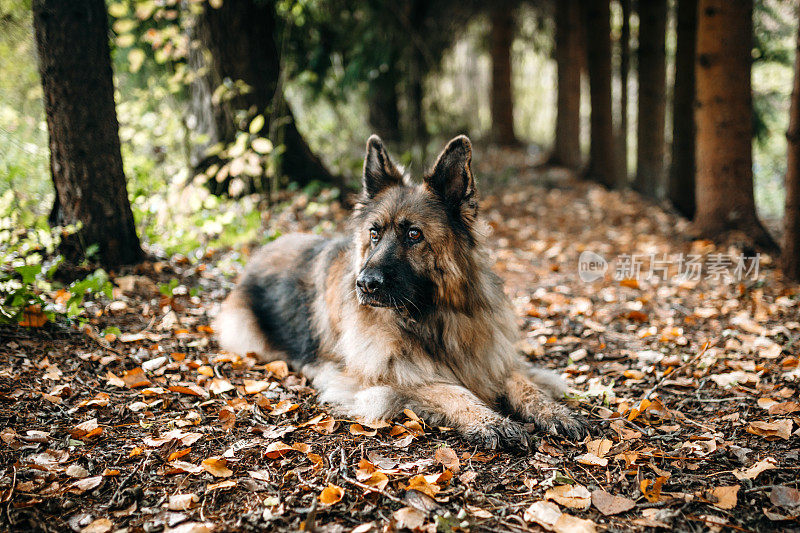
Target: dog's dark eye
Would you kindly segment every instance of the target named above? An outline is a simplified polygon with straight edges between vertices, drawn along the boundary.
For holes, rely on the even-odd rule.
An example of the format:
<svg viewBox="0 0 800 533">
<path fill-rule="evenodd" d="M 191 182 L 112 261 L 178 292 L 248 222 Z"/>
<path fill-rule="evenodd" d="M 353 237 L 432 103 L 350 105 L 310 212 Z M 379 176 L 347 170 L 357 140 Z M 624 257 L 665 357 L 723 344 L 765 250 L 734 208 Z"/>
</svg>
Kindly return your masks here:
<svg viewBox="0 0 800 533">
<path fill-rule="evenodd" d="M 379 239 L 379 231 L 376 229 L 371 229 L 369 234 L 370 238 L 373 243 L 377 243 Z"/>
<path fill-rule="evenodd" d="M 417 242 L 421 240 L 422 236 L 421 230 L 414 228 L 411 229 L 409 229 L 407 234 L 408 238 L 411 242 Z"/>
</svg>

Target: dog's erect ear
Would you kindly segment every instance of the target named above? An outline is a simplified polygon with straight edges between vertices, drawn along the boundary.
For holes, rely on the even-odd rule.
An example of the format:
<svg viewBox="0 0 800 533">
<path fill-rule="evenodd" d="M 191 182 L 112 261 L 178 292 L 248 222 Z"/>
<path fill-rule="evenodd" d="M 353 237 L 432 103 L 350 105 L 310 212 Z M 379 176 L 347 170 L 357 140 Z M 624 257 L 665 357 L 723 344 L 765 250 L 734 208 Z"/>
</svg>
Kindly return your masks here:
<svg viewBox="0 0 800 533">
<path fill-rule="evenodd" d="M 381 140 L 377 135 L 373 135 L 367 140 L 366 154 L 364 164 L 362 183 L 364 194 L 369 198 L 373 198 L 386 188 L 403 184 L 402 174 L 399 169 L 395 166 L 385 149 Z"/>
<path fill-rule="evenodd" d="M 460 209 L 464 215 L 473 214 L 477 209 L 477 203 L 475 199 L 475 183 L 471 168 L 472 152 L 470 140 L 466 136 L 462 135 L 451 140 L 439 156 L 431 172 L 424 180 L 425 185 L 442 199 L 446 206 L 453 209 Z"/>
</svg>

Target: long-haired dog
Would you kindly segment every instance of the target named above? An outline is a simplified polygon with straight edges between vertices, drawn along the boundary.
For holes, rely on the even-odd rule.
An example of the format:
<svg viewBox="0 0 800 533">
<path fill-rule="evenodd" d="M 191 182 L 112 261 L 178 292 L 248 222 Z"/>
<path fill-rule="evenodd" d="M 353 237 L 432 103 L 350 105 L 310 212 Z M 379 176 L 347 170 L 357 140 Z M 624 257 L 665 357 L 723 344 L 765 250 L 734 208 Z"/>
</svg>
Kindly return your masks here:
<svg viewBox="0 0 800 533">
<path fill-rule="evenodd" d="M 242 354 L 253 352 L 266 361 L 282 358 L 311 379 L 321 398 L 342 415 L 370 420 L 389 418 L 408 407 L 431 423 L 455 427 L 463 436 L 487 448 L 527 449 L 529 429 L 580 439 L 587 433 L 587 422 L 553 399 L 565 391 L 558 378 L 534 368 L 513 347 L 518 334 L 513 311 L 498 276 L 492 271 L 479 226 L 476 187 L 471 166 L 472 151 L 469 139 L 463 135 L 451 140 L 420 184 L 414 184 L 395 166 L 376 135 L 367 142 L 362 195 L 352 215 L 348 235 L 334 240 L 306 234 L 286 235 L 263 247 L 252 259 L 242 279 L 223 304 L 216 326 L 222 349 Z"/>
</svg>

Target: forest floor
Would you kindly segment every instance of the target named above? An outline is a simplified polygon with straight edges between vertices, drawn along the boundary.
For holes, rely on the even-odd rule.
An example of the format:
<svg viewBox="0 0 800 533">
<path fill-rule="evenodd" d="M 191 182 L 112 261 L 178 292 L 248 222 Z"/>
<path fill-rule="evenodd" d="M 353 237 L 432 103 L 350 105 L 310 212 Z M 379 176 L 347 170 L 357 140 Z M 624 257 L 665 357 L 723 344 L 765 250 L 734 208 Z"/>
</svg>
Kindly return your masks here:
<svg viewBox="0 0 800 533">
<path fill-rule="evenodd" d="M 691 238 L 687 222 L 631 193 L 607 192 L 557 169 L 537 168 L 521 154 L 494 152 L 475 162 L 483 193 L 482 210 L 492 229 L 488 240 L 517 311 L 522 350 L 539 365 L 563 371 L 575 393 L 571 403 L 591 421 L 595 434 L 583 443 L 541 436 L 526 456 L 475 449 L 449 429 L 426 426 L 409 410 L 379 429 L 329 416 L 304 378 L 276 362 L 268 365 L 218 350 L 209 325 L 231 285 L 232 252 L 221 251 L 195 263 L 176 257 L 115 274 L 115 297 L 92 305 L 91 333 L 51 322 L 37 329 L 4 327 L 0 337 L 0 530 L 105 531 L 388 531 L 405 527 L 420 531 L 628 531 L 672 528 L 681 531 L 732 530 L 741 531 L 800 530 L 800 407 L 798 403 L 800 316 L 799 288 L 783 284 L 769 257 L 761 255 L 758 273 L 732 280 L 723 276 L 725 263 L 732 276 L 741 251 L 734 242 L 723 247 Z M 288 207 L 268 219 L 269 226 L 284 231 L 307 230 L 329 219 L 325 231 L 341 229 L 347 213 L 335 203 L 317 203 L 297 194 Z M 586 250 L 607 258 L 610 268 L 595 281 L 581 281 L 577 258 Z M 678 276 L 680 254 L 701 257 L 701 280 Z M 626 268 L 643 258 L 640 274 Z M 110 325 L 121 334 L 97 335 Z M 159 293 L 174 278 L 179 284 Z"/>
</svg>

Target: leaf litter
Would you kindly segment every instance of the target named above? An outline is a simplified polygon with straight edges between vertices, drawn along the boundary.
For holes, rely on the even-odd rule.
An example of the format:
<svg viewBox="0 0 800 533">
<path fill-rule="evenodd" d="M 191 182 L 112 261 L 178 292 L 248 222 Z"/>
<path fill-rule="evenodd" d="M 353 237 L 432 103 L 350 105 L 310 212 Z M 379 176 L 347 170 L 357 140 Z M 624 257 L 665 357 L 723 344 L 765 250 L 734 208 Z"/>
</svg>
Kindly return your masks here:
<svg viewBox="0 0 800 533">
<path fill-rule="evenodd" d="M 691 239 L 687 222 L 641 201 L 634 193 L 603 190 L 557 169 L 535 169 L 527 155 L 489 150 L 476 164 L 484 187 L 482 206 L 489 228 L 489 243 L 515 308 L 521 334 L 518 348 L 538 365 L 562 370 L 571 387 L 571 404 L 593 422 L 594 435 L 580 444 L 539 434 L 529 455 L 474 449 L 449 428 L 429 427 L 411 410 L 381 424 L 335 418 L 319 402 L 308 382 L 280 361 L 264 364 L 251 357 L 220 352 L 209 324 L 231 283 L 239 251 L 209 250 L 198 262 L 175 256 L 111 275 L 119 288 L 89 322 L 90 332 L 115 327 L 122 334 L 101 336 L 41 320 L 37 309 L 27 313 L 28 327 L 0 328 L 0 499 L 5 505 L 0 528 L 54 531 L 111 531 L 122 528 L 150 531 L 377 530 L 394 527 L 422 531 L 521 531 L 538 526 L 550 531 L 628 530 L 641 527 L 720 528 L 759 531 L 796 527 L 800 509 L 797 474 L 800 415 L 798 403 L 800 316 L 797 287 L 783 284 L 770 257 L 763 256 L 756 280 L 615 279 L 611 268 L 601 280 L 585 283 L 577 277 L 578 255 L 589 249 L 609 259 L 621 255 L 740 254 L 737 241 L 720 245 Z M 320 229 L 325 234 L 344 228 L 346 213 L 336 201 L 317 202 L 298 192 L 265 221 L 265 232 Z M 192 289 L 163 300 L 156 288 L 174 279 Z M 511 189 L 491 171 L 511 165 L 519 177 Z"/>
</svg>

